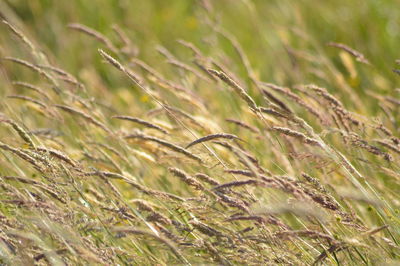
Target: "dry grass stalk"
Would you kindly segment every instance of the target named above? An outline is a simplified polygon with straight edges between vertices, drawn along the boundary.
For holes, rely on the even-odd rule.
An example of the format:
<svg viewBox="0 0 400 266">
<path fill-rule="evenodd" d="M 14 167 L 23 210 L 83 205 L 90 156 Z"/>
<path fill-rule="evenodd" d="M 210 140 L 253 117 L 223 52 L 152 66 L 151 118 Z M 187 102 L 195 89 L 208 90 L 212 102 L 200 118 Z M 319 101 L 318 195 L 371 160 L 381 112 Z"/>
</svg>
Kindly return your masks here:
<svg viewBox="0 0 400 266">
<path fill-rule="evenodd" d="M 254 133 L 258 133 L 259 134 L 260 132 L 256 127 L 249 125 L 241 121 L 234 119 L 225 119 L 225 121 L 235 124 L 243 128 L 245 128 L 249 130 Z"/>
<path fill-rule="evenodd" d="M 290 118 L 286 115 L 282 113 L 281 113 L 273 108 L 260 107 L 260 111 L 264 113 L 268 114 L 281 118 L 289 119 Z"/>
<path fill-rule="evenodd" d="M 394 104 L 400 106 L 400 100 L 397 99 L 389 96 L 385 96 L 384 99 L 389 102 Z"/>
<path fill-rule="evenodd" d="M 26 101 L 31 102 L 38 105 L 43 108 L 44 108 L 48 107 L 42 102 L 33 98 L 27 96 L 21 95 L 8 95 L 7 98 L 23 100 Z"/>
<path fill-rule="evenodd" d="M 126 34 L 118 25 L 115 24 L 111 27 L 122 42 L 123 43 L 123 47 L 121 48 L 120 49 L 121 52 L 129 56 L 130 56 L 134 57 L 138 55 L 139 51 L 139 48 L 133 44 Z"/>
<path fill-rule="evenodd" d="M 225 170 L 225 172 L 233 174 L 236 174 L 245 176 L 249 177 L 253 177 L 255 176 L 252 172 L 248 170 L 232 169 L 229 169 Z"/>
<path fill-rule="evenodd" d="M 202 233 L 208 236 L 213 237 L 215 236 L 220 237 L 224 235 L 224 234 L 217 230 L 199 221 L 194 220 L 189 222 L 193 227 Z"/>
<path fill-rule="evenodd" d="M 345 169 L 346 169 L 352 174 L 354 174 L 361 179 L 365 179 L 364 178 L 361 174 L 350 162 L 343 154 L 337 151 L 338 152 L 336 152 L 339 157 L 339 158 Z"/>
<path fill-rule="evenodd" d="M 68 25 L 68 28 L 84 33 L 92 37 L 93 37 L 104 44 L 107 48 L 111 50 L 112 52 L 117 53 L 117 50 L 109 39 L 102 34 L 97 31 L 86 26 L 78 23 L 72 23 Z"/>
<path fill-rule="evenodd" d="M 260 185 L 261 183 L 260 181 L 253 179 L 247 179 L 249 180 L 235 181 L 234 181 L 227 183 L 219 185 L 213 188 L 213 190 L 220 190 L 222 189 L 234 187 L 248 185 Z"/>
<path fill-rule="evenodd" d="M 124 73 L 133 81 L 141 87 L 144 87 L 142 79 L 137 75 L 131 71 L 127 69 L 115 59 L 111 56 L 104 52 L 104 51 L 100 49 L 98 50 L 100 54 L 105 60 L 116 68 Z"/>
<path fill-rule="evenodd" d="M 7 119 L 1 119 L 0 122 L 4 122 L 10 124 L 12 127 L 18 134 L 30 147 L 35 149 L 36 147 L 36 146 L 33 141 L 29 134 L 20 126 L 15 122 L 13 120 Z"/>
<path fill-rule="evenodd" d="M 364 233 L 365 235 L 372 236 L 372 235 L 377 233 L 381 231 L 389 228 L 389 225 L 384 225 L 379 227 L 378 227 L 370 230 Z"/>
<path fill-rule="evenodd" d="M 359 147 L 371 153 L 382 157 L 386 160 L 389 161 L 393 161 L 393 158 L 387 153 L 382 151 L 378 148 L 374 146 L 369 144 L 367 141 L 363 140 L 360 136 L 353 132 L 351 132 L 347 134 L 343 134 L 343 138 L 348 142 L 354 146 Z"/>
<path fill-rule="evenodd" d="M 198 144 L 204 142 L 216 139 L 221 139 L 219 138 L 227 139 L 231 139 L 229 140 L 235 139 L 239 139 L 236 135 L 224 133 L 216 133 L 218 134 L 213 134 L 205 136 L 194 141 L 190 143 L 185 147 L 186 149 L 190 147 Z"/>
<path fill-rule="evenodd" d="M 98 121 L 94 118 L 87 114 L 82 111 L 78 110 L 68 106 L 62 105 L 57 105 L 59 104 L 55 105 L 54 106 L 62 110 L 70 113 L 79 115 L 80 116 L 89 122 L 102 129 L 106 132 L 108 133 L 112 133 L 104 124 Z"/>
<path fill-rule="evenodd" d="M 164 105 L 164 108 L 168 110 L 170 112 L 184 118 L 194 125 L 195 125 L 201 128 L 202 129 L 206 129 L 205 126 L 204 126 L 196 120 L 197 119 L 188 113 L 178 108 L 167 105 Z"/>
<path fill-rule="evenodd" d="M 47 69 L 57 74 L 62 76 L 69 77 L 71 79 L 75 79 L 75 77 L 71 74 L 62 69 L 49 65 L 36 64 L 36 66 L 40 68 Z"/>
<path fill-rule="evenodd" d="M 280 108 L 289 113 L 293 113 L 292 112 L 287 105 L 276 97 L 271 93 L 265 89 L 262 89 L 262 93 L 270 100 L 280 107 Z"/>
<path fill-rule="evenodd" d="M 45 65 L 37 64 L 36 66 L 40 68 L 48 70 L 53 72 L 60 76 L 57 78 L 71 84 L 75 85 L 81 88 L 82 88 L 85 86 L 81 83 L 71 74 L 62 69 L 49 65 Z"/>
<path fill-rule="evenodd" d="M 318 95 L 325 99 L 328 102 L 335 113 L 341 121 L 342 124 L 346 127 L 347 131 L 349 131 L 344 121 L 348 121 L 357 126 L 361 124 L 361 123 L 350 114 L 350 112 L 345 109 L 342 103 L 333 96 L 327 92 L 327 90 L 314 85 L 307 85 L 306 87 L 311 89 L 315 91 Z"/>
<path fill-rule="evenodd" d="M 292 130 L 288 128 L 280 127 L 272 127 L 272 129 L 279 132 L 284 134 L 295 138 L 298 139 L 304 143 L 314 146 L 317 146 L 322 147 L 321 143 L 317 140 L 312 138 L 307 137 L 307 136 L 300 132 Z"/>
<path fill-rule="evenodd" d="M 204 245 L 207 249 L 215 258 L 220 264 L 224 266 L 226 265 L 231 266 L 229 265 L 233 265 L 231 262 L 221 255 L 221 251 L 220 253 L 212 244 L 208 242 L 204 242 Z"/>
<path fill-rule="evenodd" d="M 140 210 L 149 212 L 151 214 L 145 219 L 148 221 L 153 221 L 158 222 L 165 225 L 170 225 L 172 224 L 171 220 L 161 213 L 157 211 L 153 208 L 154 206 L 155 205 L 143 200 L 135 199 L 136 200 L 132 200 L 131 202 L 137 205 Z"/>
<path fill-rule="evenodd" d="M 36 181 L 32 179 L 25 178 L 17 176 L 0 176 L 2 179 L 7 180 L 17 181 L 25 184 L 40 185 L 45 185 L 40 182 Z"/>
<path fill-rule="evenodd" d="M 355 57 L 357 61 L 362 62 L 360 63 L 370 64 L 363 54 L 353 49 L 346 45 L 341 43 L 330 42 L 326 44 L 329 46 L 334 47 L 335 47 L 345 51 L 346 52 Z"/>
<path fill-rule="evenodd" d="M 164 79 L 160 73 L 159 73 L 154 69 L 150 66 L 144 62 L 138 59 L 139 58 L 134 58 L 130 60 L 134 65 L 138 65 L 138 66 L 149 74 L 153 76 L 159 80 L 165 81 L 164 80 Z"/>
<path fill-rule="evenodd" d="M 115 116 L 111 117 L 113 118 L 130 121 L 133 122 L 143 125 L 147 127 L 155 129 L 165 134 L 169 134 L 167 133 L 169 132 L 159 126 L 156 125 L 141 119 L 135 117 L 127 116 L 117 115 L 119 116 Z"/>
<path fill-rule="evenodd" d="M 44 77 L 49 81 L 55 86 L 58 88 L 58 82 L 50 75 L 46 72 L 44 71 L 40 68 L 24 60 L 16 58 L 10 57 L 5 57 L 4 60 L 7 60 L 21 65 L 38 73 Z"/>
<path fill-rule="evenodd" d="M 399 145 L 395 145 L 390 143 L 389 141 L 385 140 L 375 140 L 376 142 L 389 149 L 399 154 L 400 154 L 400 149 Z"/>
<path fill-rule="evenodd" d="M 178 258 L 185 264 L 189 264 L 189 263 L 182 255 L 178 249 L 173 243 L 166 239 L 160 236 L 156 235 L 152 232 L 146 231 L 132 227 L 114 227 L 116 228 L 112 228 L 112 231 L 117 233 L 130 234 L 147 236 L 153 238 L 153 239 L 162 243 L 166 245 L 175 255 Z"/>
<path fill-rule="evenodd" d="M 34 168 L 40 172 L 44 173 L 44 169 L 43 168 L 34 158 L 22 151 L 18 149 L 12 147 L 0 141 L 0 149 L 1 149 L 12 152 L 13 153 L 22 159 L 28 162 L 33 165 Z"/>
<path fill-rule="evenodd" d="M 186 64 L 177 60 L 170 59 L 166 62 L 168 63 L 179 68 L 183 70 L 194 74 L 195 76 L 204 81 L 209 81 L 204 75 L 199 72 L 194 68 L 189 65 Z"/>
<path fill-rule="evenodd" d="M 140 134 L 134 134 L 124 137 L 127 139 L 141 139 L 149 141 L 155 142 L 170 149 L 174 151 L 185 155 L 185 156 L 195 160 L 201 163 L 202 159 L 196 155 L 179 146 L 164 140 L 154 137 L 146 135 Z"/>
<path fill-rule="evenodd" d="M 178 60 L 175 56 L 170 53 L 166 48 L 162 46 L 158 46 L 157 49 L 157 51 L 161 54 L 166 57 L 168 63 L 187 72 L 193 73 L 196 76 L 200 79 L 205 80 L 203 81 L 208 81 L 208 79 L 194 68 L 187 64 Z"/>
<path fill-rule="evenodd" d="M 228 149 L 234 153 L 242 164 L 249 168 L 254 175 L 254 176 L 259 177 L 259 172 L 262 173 L 269 172 L 264 169 L 261 166 L 257 158 L 256 158 L 248 152 L 245 151 L 230 144 L 226 142 L 218 141 L 213 142 L 224 147 Z"/>
<path fill-rule="evenodd" d="M 202 57 L 202 53 L 201 52 L 193 43 L 183 40 L 178 40 L 177 42 L 185 47 L 189 48 L 193 53 L 196 57 Z"/>
<path fill-rule="evenodd" d="M 195 65 L 211 80 L 215 82 L 219 81 L 218 80 L 217 78 L 208 71 L 209 67 L 207 63 L 204 61 L 207 59 L 203 59 L 197 58 L 192 61 L 194 65 Z"/>
<path fill-rule="evenodd" d="M 116 149 L 106 144 L 97 142 L 90 142 L 87 144 L 91 144 L 96 145 L 102 147 L 107 150 L 111 152 L 123 160 L 125 159 L 126 162 L 126 158 Z"/>
<path fill-rule="evenodd" d="M 318 118 L 321 122 L 321 123 L 325 123 L 325 120 L 319 112 L 313 107 L 307 103 L 297 95 L 291 91 L 287 88 L 280 87 L 276 85 L 269 83 L 260 83 L 260 85 L 267 87 L 284 95 L 285 95 L 290 98 L 299 105 L 303 107 L 313 115 Z"/>
<path fill-rule="evenodd" d="M 178 177 L 184 182 L 191 186 L 197 190 L 204 190 L 204 188 L 202 184 L 197 181 L 197 180 L 190 176 L 182 170 L 177 168 L 176 168 L 171 167 L 167 169 L 173 174 Z"/>
<path fill-rule="evenodd" d="M 215 30 L 222 36 L 228 40 L 235 50 L 236 52 L 239 56 L 247 72 L 247 74 L 250 79 L 254 84 L 257 88 L 258 86 L 254 72 L 252 69 L 250 62 L 246 54 L 243 50 L 240 44 L 234 36 L 227 31 L 219 27 L 215 27 Z"/>
<path fill-rule="evenodd" d="M 77 167 L 77 163 L 67 156 L 67 155 L 60 151 L 43 147 L 37 147 L 37 151 L 39 151 L 43 152 L 48 153 L 56 158 L 63 161 L 67 163 L 73 167 Z"/>
<path fill-rule="evenodd" d="M 33 54 L 36 54 L 36 49 L 35 47 L 29 39 L 18 29 L 14 26 L 9 23 L 8 21 L 4 20 L 2 20 L 3 23 L 8 26 L 9 29 L 19 38 L 20 38 L 23 43 L 29 47 Z"/>
<path fill-rule="evenodd" d="M 320 181 L 313 177 L 305 173 L 300 174 L 311 184 L 319 191 L 323 193 L 328 193 L 326 189 L 324 187 L 320 182 Z"/>
<path fill-rule="evenodd" d="M 201 173 L 199 173 L 195 174 L 195 176 L 196 178 L 201 180 L 202 181 L 214 186 L 218 186 L 220 183 L 211 177 L 205 174 Z"/>
<path fill-rule="evenodd" d="M 255 112 L 258 110 L 257 104 L 255 102 L 245 90 L 236 82 L 226 74 L 224 72 L 215 70 L 213 69 L 208 69 L 208 71 L 220 79 L 234 89 L 237 94 L 248 104 L 251 109 Z"/>
<path fill-rule="evenodd" d="M 130 40 L 126 34 L 118 25 L 114 24 L 113 26 L 112 24 L 112 28 L 122 42 L 125 46 L 129 46 L 131 45 L 131 41 Z"/>
<path fill-rule="evenodd" d="M 249 177 L 256 177 L 261 178 L 262 181 L 266 183 L 262 185 L 269 184 L 275 184 L 276 182 L 276 180 L 272 178 L 268 177 L 264 175 L 258 175 L 258 176 L 253 173 L 253 171 L 237 169 L 227 169 L 229 170 L 225 170 L 225 172 L 236 175 L 241 175 Z M 270 176 L 272 176 L 272 174 L 268 172 L 266 173 Z"/>
<path fill-rule="evenodd" d="M 219 191 L 215 191 L 215 193 L 221 201 L 229 205 L 230 206 L 235 207 L 245 212 L 245 213 L 249 213 L 250 211 L 249 209 L 244 202 L 238 199 L 231 197 L 228 196 Z"/>
<path fill-rule="evenodd" d="M 122 180 L 133 187 L 145 194 L 153 196 L 160 197 L 165 199 L 169 199 L 182 202 L 186 200 L 170 193 L 159 191 L 151 189 L 139 184 L 131 179 L 128 178 L 120 174 L 116 173 L 101 171 L 95 171 L 93 172 L 88 172 L 83 174 L 86 176 L 97 176 L 116 179 Z"/>
<path fill-rule="evenodd" d="M 40 88 L 39 87 L 26 82 L 17 81 L 13 81 L 12 84 L 15 85 L 23 87 L 34 91 L 40 94 L 46 98 L 46 99 L 50 99 L 48 95 Z"/>
</svg>

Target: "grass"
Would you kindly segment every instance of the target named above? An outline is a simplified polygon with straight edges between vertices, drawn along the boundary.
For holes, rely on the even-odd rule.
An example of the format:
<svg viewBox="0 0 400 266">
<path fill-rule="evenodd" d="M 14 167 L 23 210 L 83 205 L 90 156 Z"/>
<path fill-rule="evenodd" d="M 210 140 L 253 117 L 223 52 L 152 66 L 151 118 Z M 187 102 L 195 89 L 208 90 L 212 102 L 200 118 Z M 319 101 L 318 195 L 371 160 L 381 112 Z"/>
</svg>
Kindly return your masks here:
<svg viewBox="0 0 400 266">
<path fill-rule="evenodd" d="M 400 188 L 399 92 L 398 15 L 392 1 L 298 1 L 225 0 L 217 1 L 104 1 L 44 1 L 7 0 L 0 3 L 0 17 L 4 20 L 0 27 L 0 195 L 0 262 L 5 264 L 134 265 L 206 264 L 227 265 L 395 265 L 399 263 L 400 222 L 398 193 Z"/>
</svg>

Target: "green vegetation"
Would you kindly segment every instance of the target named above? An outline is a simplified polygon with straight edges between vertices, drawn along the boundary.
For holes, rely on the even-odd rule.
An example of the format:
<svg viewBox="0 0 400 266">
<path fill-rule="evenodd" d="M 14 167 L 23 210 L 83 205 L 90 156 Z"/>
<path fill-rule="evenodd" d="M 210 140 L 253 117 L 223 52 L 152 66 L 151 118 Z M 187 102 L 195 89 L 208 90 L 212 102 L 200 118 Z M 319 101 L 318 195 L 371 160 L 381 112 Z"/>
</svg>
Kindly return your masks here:
<svg viewBox="0 0 400 266">
<path fill-rule="evenodd" d="M 0 4 L 0 123 L 0 263 L 11 265 L 49 264 L 54 265 L 310 265 L 399 265 L 400 221 L 399 217 L 400 167 L 400 89 L 396 88 L 400 79 L 398 44 L 400 32 L 400 15 L 392 0 L 267 1 L 263 0 L 145 0 L 79 0 L 63 1 L 41 0 L 2 0 Z"/>
</svg>

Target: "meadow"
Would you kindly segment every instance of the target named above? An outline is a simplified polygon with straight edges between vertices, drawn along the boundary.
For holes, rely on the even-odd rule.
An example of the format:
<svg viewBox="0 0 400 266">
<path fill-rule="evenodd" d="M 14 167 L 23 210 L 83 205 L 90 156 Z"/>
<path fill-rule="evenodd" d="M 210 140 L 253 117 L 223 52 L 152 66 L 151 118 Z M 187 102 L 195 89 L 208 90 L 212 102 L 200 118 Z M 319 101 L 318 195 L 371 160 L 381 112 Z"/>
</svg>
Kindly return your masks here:
<svg viewBox="0 0 400 266">
<path fill-rule="evenodd" d="M 400 15 L 396 8 L 396 0 L 327 0 L 323 1 L 257 0 L 76 0 L 66 1 L 44 0 L 2 0 L 0 7 L 0 265 L 15 265 L 400 265 L 400 259 L 400 126 L 400 56 L 398 46 L 400 34 Z"/>
</svg>

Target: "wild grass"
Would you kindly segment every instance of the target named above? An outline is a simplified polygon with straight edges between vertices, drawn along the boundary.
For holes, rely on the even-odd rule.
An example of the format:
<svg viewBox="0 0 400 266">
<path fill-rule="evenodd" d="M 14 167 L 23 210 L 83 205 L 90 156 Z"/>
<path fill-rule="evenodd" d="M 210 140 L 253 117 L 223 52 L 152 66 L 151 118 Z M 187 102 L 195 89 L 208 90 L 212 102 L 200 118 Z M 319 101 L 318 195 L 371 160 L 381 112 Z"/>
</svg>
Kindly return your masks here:
<svg viewBox="0 0 400 266">
<path fill-rule="evenodd" d="M 313 2 L 309 1 L 189 1 L 185 0 L 167 1 L 17 1 L 0 1 L 0 87 L 0 264 L 16 265 L 280 265 L 396 265 L 400 263 L 400 224 L 399 213 L 400 171 L 399 94 L 398 83 L 397 14 L 391 1 L 365 1 L 360 6 L 357 0 Z"/>
</svg>

